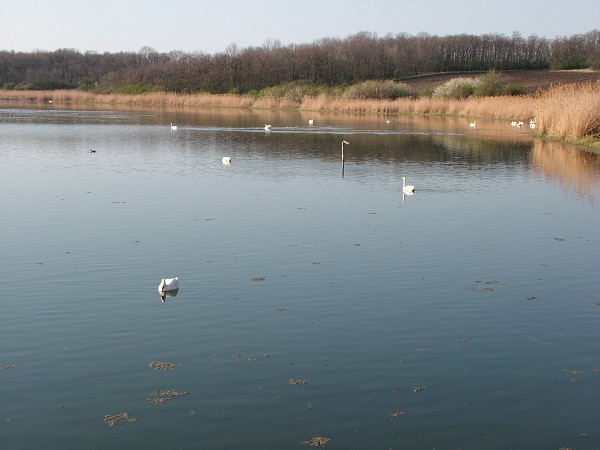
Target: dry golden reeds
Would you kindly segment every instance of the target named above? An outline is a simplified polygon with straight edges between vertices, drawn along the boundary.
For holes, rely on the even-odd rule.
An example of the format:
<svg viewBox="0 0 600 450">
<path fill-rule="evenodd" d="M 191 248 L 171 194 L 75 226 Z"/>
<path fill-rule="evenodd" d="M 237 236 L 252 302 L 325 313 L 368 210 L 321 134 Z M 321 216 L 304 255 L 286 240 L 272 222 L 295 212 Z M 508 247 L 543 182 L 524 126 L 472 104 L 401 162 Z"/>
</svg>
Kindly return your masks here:
<svg viewBox="0 0 600 450">
<path fill-rule="evenodd" d="M 600 138 L 600 81 L 594 83 L 590 82 L 583 84 L 570 84 L 556 86 L 538 96 L 535 109 L 536 129 L 540 134 L 553 136 L 559 138 Z"/>
<path fill-rule="evenodd" d="M 137 107 L 169 107 L 184 108 L 205 107 L 228 108 L 295 109 L 303 111 L 315 111 L 351 114 L 397 114 L 442 115 L 514 120 L 525 120 L 535 117 L 537 122 L 537 132 L 544 135 L 575 139 L 589 137 L 596 139 L 600 137 L 600 81 L 581 85 L 570 84 L 557 86 L 537 96 L 521 96 L 471 97 L 464 99 L 451 99 L 430 97 L 412 98 L 399 98 L 394 100 L 348 99 L 323 94 L 316 96 L 305 95 L 301 102 L 282 97 L 255 97 L 248 95 L 218 94 L 182 94 L 159 92 L 132 95 L 126 94 L 96 94 L 79 91 L 58 90 L 54 91 L 32 91 L 0 90 L 0 101 L 49 102 L 60 104 L 110 104 Z"/>
</svg>

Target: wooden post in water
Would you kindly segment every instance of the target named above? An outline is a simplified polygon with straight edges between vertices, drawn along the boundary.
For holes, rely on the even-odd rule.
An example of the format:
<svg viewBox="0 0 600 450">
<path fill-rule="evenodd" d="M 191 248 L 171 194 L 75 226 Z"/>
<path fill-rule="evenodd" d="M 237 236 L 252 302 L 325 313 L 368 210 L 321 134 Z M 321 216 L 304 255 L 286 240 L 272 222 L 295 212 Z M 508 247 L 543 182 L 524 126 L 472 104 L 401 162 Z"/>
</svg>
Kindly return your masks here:
<svg viewBox="0 0 600 450">
<path fill-rule="evenodd" d="M 342 141 L 342 148 L 341 159 L 343 163 L 344 161 L 344 144 L 349 145 L 349 142 L 345 141 Z"/>
</svg>

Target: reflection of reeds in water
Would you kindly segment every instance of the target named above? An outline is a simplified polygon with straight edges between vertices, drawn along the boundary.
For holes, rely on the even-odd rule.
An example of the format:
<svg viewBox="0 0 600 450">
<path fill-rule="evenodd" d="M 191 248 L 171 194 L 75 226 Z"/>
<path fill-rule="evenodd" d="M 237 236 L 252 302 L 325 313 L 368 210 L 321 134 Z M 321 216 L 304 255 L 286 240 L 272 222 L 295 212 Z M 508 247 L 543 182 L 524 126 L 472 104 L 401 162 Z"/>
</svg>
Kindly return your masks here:
<svg viewBox="0 0 600 450">
<path fill-rule="evenodd" d="M 565 146 L 565 144 L 536 140 L 533 146 L 531 162 L 534 170 L 538 170 L 551 179 L 558 180 L 566 190 L 573 190 L 579 197 L 588 198 L 595 206 L 595 195 L 599 185 L 600 157 L 593 153 L 589 153 Z"/>
</svg>

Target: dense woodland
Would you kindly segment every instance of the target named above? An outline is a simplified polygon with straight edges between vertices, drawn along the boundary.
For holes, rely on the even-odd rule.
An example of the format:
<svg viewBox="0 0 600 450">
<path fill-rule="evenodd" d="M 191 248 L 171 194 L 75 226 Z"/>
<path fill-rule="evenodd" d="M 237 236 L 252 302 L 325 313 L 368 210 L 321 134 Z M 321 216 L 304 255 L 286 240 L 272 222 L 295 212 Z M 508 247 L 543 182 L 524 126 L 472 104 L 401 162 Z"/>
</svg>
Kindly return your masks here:
<svg viewBox="0 0 600 450">
<path fill-rule="evenodd" d="M 600 30 L 595 30 L 582 34 L 552 39 L 535 36 L 524 37 L 516 33 L 510 36 L 498 34 L 437 36 L 423 33 L 416 35 L 399 34 L 380 37 L 373 33 L 363 32 L 343 38 L 324 38 L 309 44 L 292 44 L 284 46 L 278 41 L 268 41 L 261 47 L 238 48 L 234 43 L 224 51 L 216 54 L 178 52 L 159 53 L 148 46 L 137 52 L 106 53 L 84 52 L 72 49 L 26 52 L 0 51 L 0 89 L 80 89 L 97 93 L 120 92 L 168 91 L 182 93 L 206 92 L 211 93 L 247 93 L 288 82 L 303 81 L 330 86 L 346 85 L 366 80 L 379 79 L 396 80 L 425 73 L 528 69 L 600 69 Z"/>
</svg>

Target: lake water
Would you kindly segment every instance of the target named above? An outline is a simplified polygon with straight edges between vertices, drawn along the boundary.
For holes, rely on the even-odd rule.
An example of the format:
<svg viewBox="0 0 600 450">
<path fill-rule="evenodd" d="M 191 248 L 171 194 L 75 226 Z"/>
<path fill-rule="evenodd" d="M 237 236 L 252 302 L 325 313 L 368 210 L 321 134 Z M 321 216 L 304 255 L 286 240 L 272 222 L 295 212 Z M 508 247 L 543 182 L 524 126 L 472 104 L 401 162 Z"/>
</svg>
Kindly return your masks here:
<svg viewBox="0 0 600 450">
<path fill-rule="evenodd" d="M 477 129 L 469 129 L 467 119 L 358 117 L 239 111 L 35 110 L 4 105 L 0 112 L 1 208 L 0 447 L 7 449 L 303 449 L 314 437 L 326 437 L 330 449 L 600 449 L 600 157 L 568 146 L 533 140 L 529 129 L 514 129 L 507 123 L 478 121 Z M 162 278 L 176 276 L 181 284 L 177 295 L 162 301 L 156 289 Z M 417 189 L 413 196 L 402 196 L 402 175 Z M 104 416 L 123 414 L 120 420 L 110 427 Z"/>
</svg>

